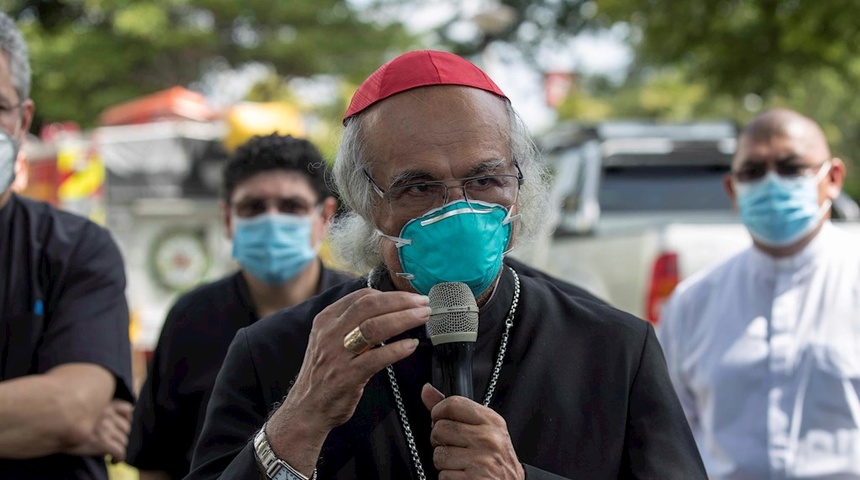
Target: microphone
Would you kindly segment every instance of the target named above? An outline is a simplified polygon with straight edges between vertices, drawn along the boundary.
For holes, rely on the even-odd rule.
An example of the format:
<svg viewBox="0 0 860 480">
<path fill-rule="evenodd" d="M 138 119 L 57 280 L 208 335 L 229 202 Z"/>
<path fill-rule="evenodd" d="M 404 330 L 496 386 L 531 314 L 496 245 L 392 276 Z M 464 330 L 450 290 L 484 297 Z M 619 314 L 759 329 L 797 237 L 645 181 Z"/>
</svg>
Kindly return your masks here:
<svg viewBox="0 0 860 480">
<path fill-rule="evenodd" d="M 479 310 L 472 292 L 466 284 L 461 282 L 445 282 L 433 286 L 428 293 L 431 314 L 426 326 L 427 332 L 434 347 L 434 358 L 441 372 L 441 379 L 437 379 L 435 375 L 433 380 L 445 396 L 458 395 L 473 399 L 472 368 L 472 361 L 478 329 L 478 314 Z"/>
</svg>

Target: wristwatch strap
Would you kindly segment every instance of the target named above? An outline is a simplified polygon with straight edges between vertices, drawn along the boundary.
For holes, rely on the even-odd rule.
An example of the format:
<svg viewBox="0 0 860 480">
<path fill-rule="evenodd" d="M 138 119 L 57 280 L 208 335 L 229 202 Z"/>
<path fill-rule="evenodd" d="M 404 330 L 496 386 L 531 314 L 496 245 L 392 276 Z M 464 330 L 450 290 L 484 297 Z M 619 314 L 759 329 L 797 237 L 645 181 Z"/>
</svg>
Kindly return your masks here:
<svg viewBox="0 0 860 480">
<path fill-rule="evenodd" d="M 286 462 L 276 456 L 272 450 L 265 432 L 266 428 L 266 424 L 255 434 L 253 442 L 255 453 L 257 458 L 265 472 L 266 476 L 271 480 L 316 480 L 317 474 L 316 468 L 310 478 L 309 478 L 298 472 Z"/>
</svg>

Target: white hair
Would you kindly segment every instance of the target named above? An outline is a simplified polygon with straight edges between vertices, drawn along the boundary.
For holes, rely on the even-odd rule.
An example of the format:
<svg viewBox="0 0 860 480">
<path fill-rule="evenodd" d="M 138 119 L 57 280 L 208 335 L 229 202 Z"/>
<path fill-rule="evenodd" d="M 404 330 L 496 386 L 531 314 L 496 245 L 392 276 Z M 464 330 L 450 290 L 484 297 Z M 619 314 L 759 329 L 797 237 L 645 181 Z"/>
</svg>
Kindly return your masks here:
<svg viewBox="0 0 860 480">
<path fill-rule="evenodd" d="M 0 51 L 5 52 L 8 57 L 14 87 L 19 97 L 19 101 L 23 101 L 29 98 L 30 92 L 31 73 L 28 54 L 27 46 L 13 19 L 3 12 L 0 12 Z"/>
<path fill-rule="evenodd" d="M 333 251 L 344 267 L 361 274 L 368 272 L 382 263 L 378 235 L 372 220 L 373 201 L 375 193 L 364 173 L 369 167 L 369 155 L 367 149 L 366 127 L 361 113 L 347 120 L 332 172 L 336 189 L 341 199 L 349 210 L 336 219 L 330 231 L 330 239 Z M 517 242 L 534 239 L 547 229 L 549 214 L 549 190 L 546 186 L 548 176 L 537 149 L 524 123 L 508 101 L 504 100 L 509 115 L 511 152 L 513 160 L 518 163 L 524 178 L 518 197 L 520 220 L 517 232 Z"/>
</svg>

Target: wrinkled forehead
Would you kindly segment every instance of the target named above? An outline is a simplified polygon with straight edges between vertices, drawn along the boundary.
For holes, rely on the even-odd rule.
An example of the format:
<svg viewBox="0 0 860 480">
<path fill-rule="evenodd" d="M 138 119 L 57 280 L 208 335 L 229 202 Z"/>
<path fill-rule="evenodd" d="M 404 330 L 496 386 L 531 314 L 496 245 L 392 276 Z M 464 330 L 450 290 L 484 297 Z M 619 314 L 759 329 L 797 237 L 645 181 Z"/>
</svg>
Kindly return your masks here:
<svg viewBox="0 0 860 480">
<path fill-rule="evenodd" d="M 394 96 L 371 107 L 362 117 L 365 132 L 372 145 L 382 147 L 410 146 L 402 142 L 425 143 L 440 143 L 471 139 L 476 142 L 486 141 L 487 137 L 508 137 L 510 132 L 510 121 L 505 101 L 494 95 L 474 88 L 455 86 L 436 86 L 415 89 Z"/>
<path fill-rule="evenodd" d="M 478 158 L 486 160 L 494 158 L 511 159 L 510 120 L 507 106 L 504 100 L 490 93 L 474 88 L 455 86 L 435 86 L 415 89 L 393 96 L 368 109 L 362 116 L 365 143 L 373 170 L 408 168 L 414 161 L 430 166 L 435 162 L 456 164 Z"/>
</svg>

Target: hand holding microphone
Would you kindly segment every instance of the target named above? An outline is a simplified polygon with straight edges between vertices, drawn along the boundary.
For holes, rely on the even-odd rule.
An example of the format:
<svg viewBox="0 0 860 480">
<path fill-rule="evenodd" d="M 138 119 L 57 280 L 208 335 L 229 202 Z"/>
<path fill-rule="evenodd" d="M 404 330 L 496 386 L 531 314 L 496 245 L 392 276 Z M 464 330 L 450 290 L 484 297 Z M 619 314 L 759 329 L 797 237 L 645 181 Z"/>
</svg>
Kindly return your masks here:
<svg viewBox="0 0 860 480">
<path fill-rule="evenodd" d="M 434 378 L 434 382 L 445 396 L 458 395 L 474 400 L 473 387 L 472 362 L 478 328 L 478 315 L 479 309 L 471 291 L 465 283 L 457 282 L 448 282 L 434 285 L 428 294 L 431 311 L 430 318 L 426 325 L 428 335 L 434 347 L 434 358 L 441 370 L 441 379 Z"/>
<path fill-rule="evenodd" d="M 442 477 L 445 470 L 471 479 L 518 480 L 526 477 L 512 445 L 506 422 L 497 412 L 474 401 L 473 386 L 472 361 L 478 329 L 478 308 L 475 298 L 465 283 L 451 282 L 434 285 L 428 293 L 431 315 L 426 327 L 434 349 L 434 358 L 441 370 L 441 379 L 433 379 L 440 389 L 425 385 L 422 391 L 422 401 L 431 413 L 433 424 L 430 441 L 434 449 L 434 464 Z"/>
</svg>

